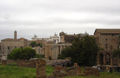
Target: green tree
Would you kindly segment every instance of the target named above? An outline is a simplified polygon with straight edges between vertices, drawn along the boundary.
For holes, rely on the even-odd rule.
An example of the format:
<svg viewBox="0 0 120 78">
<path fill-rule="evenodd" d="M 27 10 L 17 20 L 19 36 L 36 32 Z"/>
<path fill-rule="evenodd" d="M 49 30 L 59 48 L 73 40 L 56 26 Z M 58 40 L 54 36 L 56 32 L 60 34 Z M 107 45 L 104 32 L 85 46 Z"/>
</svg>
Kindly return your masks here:
<svg viewBox="0 0 120 78">
<path fill-rule="evenodd" d="M 35 46 L 38 46 L 43 47 L 42 43 L 39 43 Z"/>
<path fill-rule="evenodd" d="M 33 47 L 34 47 L 38 44 L 34 41 L 33 41 L 29 44 Z"/>
<path fill-rule="evenodd" d="M 8 59 L 18 60 L 19 59 L 26 60 L 30 60 L 28 59 L 33 58 L 37 55 L 36 54 L 35 50 L 29 47 L 25 47 L 27 48 L 17 48 L 13 49 L 13 51 L 8 55 Z"/>
<path fill-rule="evenodd" d="M 36 58 L 44 58 L 45 56 L 41 54 L 36 54 Z"/>
<path fill-rule="evenodd" d="M 72 44 L 72 46 L 68 47 L 63 50 L 62 51 L 61 55 L 59 55 L 59 58 L 64 58 L 68 57 L 72 58 L 72 60 L 71 58 L 72 62 L 76 62 L 80 65 L 82 65 L 91 66 L 96 64 L 96 58 L 98 50 L 99 50 L 94 37 L 87 35 L 81 38 L 78 37 L 77 39 L 76 37 Z"/>
<path fill-rule="evenodd" d="M 14 59 L 18 60 L 16 59 L 21 58 L 21 54 L 22 50 L 21 48 L 17 48 L 13 49 L 11 53 L 8 55 L 8 59 L 13 59 L 16 60 Z"/>
<path fill-rule="evenodd" d="M 33 41 L 29 44 L 33 47 L 39 46 L 42 47 L 42 43 L 37 43 L 34 41 Z"/>
</svg>

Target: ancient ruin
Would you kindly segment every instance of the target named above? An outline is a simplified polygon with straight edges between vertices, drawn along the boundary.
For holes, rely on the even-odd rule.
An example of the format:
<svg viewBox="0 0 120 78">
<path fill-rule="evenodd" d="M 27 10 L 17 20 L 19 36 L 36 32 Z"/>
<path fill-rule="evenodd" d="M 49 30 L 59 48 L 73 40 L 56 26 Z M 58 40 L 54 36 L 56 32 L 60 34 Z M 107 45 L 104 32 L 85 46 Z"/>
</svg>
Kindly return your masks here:
<svg viewBox="0 0 120 78">
<path fill-rule="evenodd" d="M 41 59 L 37 59 L 36 62 L 36 78 L 47 78 L 46 73 L 46 62 L 45 61 Z"/>
</svg>

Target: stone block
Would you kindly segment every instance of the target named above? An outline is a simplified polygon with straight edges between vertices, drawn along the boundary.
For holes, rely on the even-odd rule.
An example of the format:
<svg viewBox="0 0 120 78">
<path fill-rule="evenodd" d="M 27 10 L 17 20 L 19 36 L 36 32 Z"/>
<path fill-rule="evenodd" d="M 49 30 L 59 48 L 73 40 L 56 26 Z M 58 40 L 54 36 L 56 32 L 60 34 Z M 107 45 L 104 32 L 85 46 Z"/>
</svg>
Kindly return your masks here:
<svg viewBox="0 0 120 78">
<path fill-rule="evenodd" d="M 7 60 L 1 60 L 2 65 L 6 65 L 7 64 Z"/>
<path fill-rule="evenodd" d="M 37 59 L 36 62 L 36 78 L 47 78 L 46 73 L 46 62 L 45 61 L 41 59 Z"/>
<path fill-rule="evenodd" d="M 98 76 L 99 76 L 99 72 L 98 69 L 89 67 L 86 67 L 85 70 L 84 74 L 85 72 L 85 76 L 93 75 Z"/>
</svg>

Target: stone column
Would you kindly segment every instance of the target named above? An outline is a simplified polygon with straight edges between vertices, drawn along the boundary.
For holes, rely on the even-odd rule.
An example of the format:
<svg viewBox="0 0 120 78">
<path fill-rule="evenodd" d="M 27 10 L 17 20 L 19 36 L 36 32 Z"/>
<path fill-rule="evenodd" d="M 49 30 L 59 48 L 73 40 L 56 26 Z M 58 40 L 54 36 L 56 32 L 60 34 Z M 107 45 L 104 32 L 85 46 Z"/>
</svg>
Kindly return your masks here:
<svg viewBox="0 0 120 78">
<path fill-rule="evenodd" d="M 45 61 L 41 59 L 37 59 L 36 62 L 36 78 L 46 78 L 46 62 Z"/>
<path fill-rule="evenodd" d="M 110 56 L 110 64 L 112 67 L 113 63 L 113 59 L 111 54 Z"/>
<path fill-rule="evenodd" d="M 112 67 L 113 63 L 113 59 L 111 57 L 111 59 L 110 62 L 111 60 L 110 64 Z"/>
<path fill-rule="evenodd" d="M 1 59 L 1 61 L 2 65 L 6 65 L 7 63 L 7 55 L 3 55 Z"/>
<path fill-rule="evenodd" d="M 100 65 L 100 56 L 98 52 L 97 57 L 97 65 Z"/>
<path fill-rule="evenodd" d="M 78 64 L 76 63 L 74 63 L 74 69 L 75 75 L 80 75 L 81 74 L 81 70 Z"/>
<path fill-rule="evenodd" d="M 106 56 L 104 53 L 103 60 L 103 64 L 106 65 L 106 58 L 105 60 Z"/>
<path fill-rule="evenodd" d="M 61 55 L 62 48 L 60 44 L 60 53 Z"/>
<path fill-rule="evenodd" d="M 1 61 L 2 65 L 6 65 L 7 64 L 7 60 L 3 60 Z"/>
</svg>

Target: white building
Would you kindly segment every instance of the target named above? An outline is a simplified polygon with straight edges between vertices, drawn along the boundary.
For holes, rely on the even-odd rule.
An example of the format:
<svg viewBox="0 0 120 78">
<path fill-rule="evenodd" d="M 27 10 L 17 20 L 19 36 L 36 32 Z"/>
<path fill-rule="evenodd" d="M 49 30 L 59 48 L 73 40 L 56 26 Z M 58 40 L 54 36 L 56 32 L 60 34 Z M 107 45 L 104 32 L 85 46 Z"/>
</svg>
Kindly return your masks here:
<svg viewBox="0 0 120 78">
<path fill-rule="evenodd" d="M 43 40 L 47 42 L 51 42 L 58 43 L 59 41 L 59 36 L 56 34 L 53 35 L 55 36 L 50 36 L 50 38 L 38 38 L 35 34 L 34 37 L 33 36 L 32 41 Z"/>
</svg>

